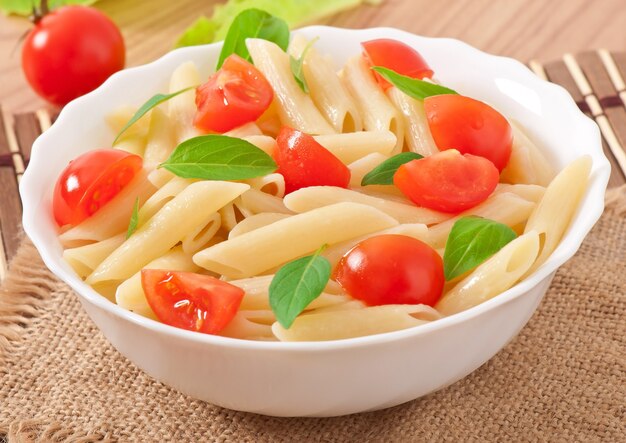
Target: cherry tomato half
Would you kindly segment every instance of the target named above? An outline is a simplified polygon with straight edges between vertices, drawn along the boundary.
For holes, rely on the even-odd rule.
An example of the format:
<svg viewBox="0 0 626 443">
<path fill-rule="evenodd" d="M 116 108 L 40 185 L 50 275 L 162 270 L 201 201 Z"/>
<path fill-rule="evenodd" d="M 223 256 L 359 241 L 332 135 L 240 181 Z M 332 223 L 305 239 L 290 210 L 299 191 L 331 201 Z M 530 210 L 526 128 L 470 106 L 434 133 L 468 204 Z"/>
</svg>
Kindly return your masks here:
<svg viewBox="0 0 626 443">
<path fill-rule="evenodd" d="M 457 150 L 446 150 L 433 155 L 409 162 L 399 167 L 394 176 L 394 184 L 410 199 L 417 205 L 440 211 L 451 213 L 460 212 L 475 206 L 485 200 L 495 189 L 499 179 L 499 174 L 493 163 L 482 157 L 469 154 L 461 155 Z"/>
<path fill-rule="evenodd" d="M 207 82 L 197 88 L 196 93 L 197 112 L 193 123 L 200 129 L 206 131 L 225 132 L 259 118 L 270 105 L 273 98 L 273 91 L 271 86 L 260 71 L 238 55 L 234 54 L 226 58 L 221 68 L 209 78 Z"/>
<path fill-rule="evenodd" d="M 439 150 L 455 149 L 464 154 L 473 154 L 489 159 L 501 172 L 508 163 L 511 153 L 513 139 L 511 126 L 504 116 L 485 103 L 460 95 L 449 94 L 427 97 L 424 101 L 424 109 L 433 138 Z"/>
<path fill-rule="evenodd" d="M 188 272 L 151 269 L 142 269 L 141 275 L 142 286 L 146 295 L 147 301 L 159 320 L 164 323 L 179 328 L 210 334 L 216 334 L 226 327 L 233 318 L 238 310 L 244 295 L 244 290 L 238 287 L 210 276 Z"/>
<path fill-rule="evenodd" d="M 53 211 L 56 222 L 60 227 L 67 224 L 76 225 L 92 215 L 119 193 L 134 177 L 142 167 L 142 158 L 124 151 L 115 149 L 101 149 L 87 152 L 69 163 L 60 176 L 55 186 L 53 198 Z"/>
<path fill-rule="evenodd" d="M 103 83 L 110 75 L 122 69 L 125 62 L 125 50 L 123 38 L 118 28 L 106 15 L 94 8 L 79 6 L 64 6 L 43 17 L 29 33 L 24 42 L 22 53 L 22 68 L 28 81 L 37 94 L 52 103 L 61 106 L 75 98 L 93 90 Z"/>
<path fill-rule="evenodd" d="M 273 154 L 275 160 L 278 165 L 278 172 L 284 176 L 285 181 L 286 193 L 290 193 L 304 187 L 317 186 L 334 186 L 347 188 L 350 180 L 350 170 L 338 158 L 320 144 L 310 135 L 288 127 L 283 127 L 277 138 L 277 147 Z"/>
<path fill-rule="evenodd" d="M 442 294 L 444 283 L 443 261 L 436 251 L 426 244 L 411 237 L 400 235 L 380 235 L 364 240 L 344 255 L 336 267 L 334 275 L 335 279 L 349 295 L 371 306 L 389 304 L 424 304 L 432 306 L 438 301 Z"/>
<path fill-rule="evenodd" d="M 391 39 L 377 39 L 360 43 L 364 50 L 364 57 L 371 66 L 381 66 L 392 70 L 398 73 L 409 77 L 421 79 L 426 78 L 431 78 L 434 72 L 428 65 L 419 52 L 402 42 Z M 386 90 L 392 85 L 375 71 L 374 74 L 380 86 Z"/>
</svg>

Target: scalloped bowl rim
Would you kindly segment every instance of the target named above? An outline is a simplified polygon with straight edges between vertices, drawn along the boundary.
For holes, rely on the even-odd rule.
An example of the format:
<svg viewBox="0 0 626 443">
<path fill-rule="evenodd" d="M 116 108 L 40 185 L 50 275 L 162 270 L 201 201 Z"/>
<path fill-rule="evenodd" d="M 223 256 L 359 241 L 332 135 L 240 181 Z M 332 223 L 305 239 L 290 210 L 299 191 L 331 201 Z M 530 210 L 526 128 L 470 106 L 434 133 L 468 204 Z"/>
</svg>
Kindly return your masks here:
<svg viewBox="0 0 626 443">
<path fill-rule="evenodd" d="M 269 342 L 245 340 L 197 333 L 173 327 L 141 316 L 125 309 L 110 301 L 87 285 L 75 274 L 67 272 L 62 266 L 62 258 L 53 251 L 43 233 L 38 228 L 37 205 L 39 196 L 32 191 L 37 180 L 37 171 L 45 166 L 44 146 L 47 140 L 60 131 L 81 108 L 86 107 L 100 95 L 105 95 L 110 84 L 124 82 L 126 75 L 140 73 L 148 74 L 179 54 L 191 53 L 221 46 L 222 42 L 199 46 L 179 48 L 168 53 L 154 61 L 140 66 L 128 68 L 113 75 L 94 91 L 71 102 L 63 109 L 55 123 L 36 140 L 33 146 L 30 163 L 20 183 L 20 192 L 23 202 L 23 228 L 39 251 L 44 262 L 51 271 L 72 287 L 77 294 L 93 305 L 125 320 L 160 333 L 176 336 L 183 339 L 218 346 L 291 352 L 306 352 L 358 347 L 389 342 L 438 331 L 482 314 L 523 295 L 541 282 L 575 254 L 585 237 L 602 214 L 604 207 L 604 194 L 610 173 L 610 164 L 602 152 L 599 129 L 595 123 L 581 112 L 568 92 L 560 86 L 541 79 L 520 62 L 510 58 L 488 54 L 456 39 L 424 37 L 394 28 L 384 27 L 361 29 L 347 29 L 324 26 L 309 26 L 293 32 L 325 33 L 337 31 L 351 33 L 374 34 L 380 36 L 396 35 L 428 42 L 436 42 L 472 53 L 472 57 L 478 57 L 501 68 L 518 71 L 518 75 L 523 75 L 527 86 L 560 102 L 563 108 L 574 108 L 576 112 L 569 112 L 579 120 L 573 123 L 586 126 L 588 131 L 593 131 L 597 144 L 588 148 L 593 157 L 592 177 L 589 183 L 584 200 L 585 217 L 581 221 L 580 208 L 574 218 L 581 234 L 574 238 L 569 227 L 558 247 L 544 264 L 531 275 L 508 290 L 468 310 L 416 327 L 390 332 L 355 338 L 314 342 Z M 590 196 L 603 198 L 590 199 Z"/>
</svg>

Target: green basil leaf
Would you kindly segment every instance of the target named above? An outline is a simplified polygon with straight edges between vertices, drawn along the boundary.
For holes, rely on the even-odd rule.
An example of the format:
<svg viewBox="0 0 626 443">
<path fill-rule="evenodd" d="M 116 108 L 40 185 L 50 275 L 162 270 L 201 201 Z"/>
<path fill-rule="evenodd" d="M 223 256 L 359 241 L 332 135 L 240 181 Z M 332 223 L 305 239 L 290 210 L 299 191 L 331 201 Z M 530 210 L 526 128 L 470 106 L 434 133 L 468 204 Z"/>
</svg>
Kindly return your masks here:
<svg viewBox="0 0 626 443">
<path fill-rule="evenodd" d="M 474 268 L 484 262 L 511 241 L 517 237 L 516 233 L 508 226 L 489 219 L 473 216 L 461 217 L 453 226 L 446 244 L 443 261 L 444 265 L 444 273 L 446 280 L 450 280 Z"/>
<path fill-rule="evenodd" d="M 386 160 L 377 166 L 363 177 L 361 182 L 361 186 L 378 184 L 383 185 L 389 185 L 393 184 L 393 177 L 399 167 L 404 164 L 414 160 L 423 158 L 423 156 L 419 154 L 411 152 L 402 152 Z"/>
<path fill-rule="evenodd" d="M 266 12 L 259 9 L 252 8 L 243 11 L 235 18 L 230 27 L 227 34 L 217 63 L 216 70 L 220 68 L 227 57 L 234 53 L 246 60 L 251 60 L 246 44 L 246 38 L 261 38 L 276 43 L 281 49 L 286 50 L 289 42 L 289 29 L 287 23 L 281 19 L 273 16 Z"/>
<path fill-rule="evenodd" d="M 115 145 L 125 131 L 135 123 L 148 112 L 155 107 L 164 102 L 180 94 L 196 87 L 197 86 L 193 86 L 168 94 L 162 94 L 160 93 L 153 96 L 142 105 L 136 112 L 132 117 L 123 127 L 117 135 L 114 140 L 112 144 Z"/>
<path fill-rule="evenodd" d="M 269 287 L 269 300 L 271 308 L 280 324 L 287 329 L 292 325 L 296 317 L 315 299 L 321 294 L 330 279 L 331 271 L 331 263 L 324 257 L 320 256 L 324 246 L 312 255 L 300 258 L 286 264 L 277 271 Z"/>
<path fill-rule="evenodd" d="M 303 71 L 303 66 L 305 59 L 306 55 L 312 46 L 320 37 L 317 37 L 308 42 L 301 54 L 299 58 L 297 59 L 290 55 L 290 67 L 293 74 L 294 78 L 300 87 L 305 93 L 309 94 L 309 89 Z"/>
<path fill-rule="evenodd" d="M 269 155 L 249 142 L 242 139 L 221 135 L 202 135 L 187 140 L 178 145 L 167 160 L 159 166 L 164 168 L 178 176 L 185 178 L 195 178 L 209 180 L 240 180 L 262 176 L 273 172 L 277 169 L 277 165 Z"/>
<path fill-rule="evenodd" d="M 126 235 L 126 239 L 130 238 L 133 233 L 137 230 L 138 224 L 139 199 L 139 197 L 136 198 L 129 224 Z"/>
<path fill-rule="evenodd" d="M 384 67 L 376 66 L 371 68 L 377 72 L 390 83 L 406 94 L 418 100 L 422 100 L 430 96 L 449 94 L 459 94 L 455 91 L 443 86 L 418 79 L 399 74 L 394 71 Z"/>
</svg>

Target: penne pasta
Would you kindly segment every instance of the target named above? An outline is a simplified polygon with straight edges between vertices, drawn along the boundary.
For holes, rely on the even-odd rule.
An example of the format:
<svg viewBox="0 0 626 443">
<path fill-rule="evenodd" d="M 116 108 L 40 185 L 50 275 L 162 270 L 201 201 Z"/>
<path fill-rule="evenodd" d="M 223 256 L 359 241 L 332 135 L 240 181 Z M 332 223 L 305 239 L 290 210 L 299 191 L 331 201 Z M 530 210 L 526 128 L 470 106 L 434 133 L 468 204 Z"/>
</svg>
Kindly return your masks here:
<svg viewBox="0 0 626 443">
<path fill-rule="evenodd" d="M 265 226 L 266 226 L 290 216 L 291 215 L 280 213 L 273 213 L 265 212 L 249 216 L 241 221 L 230 230 L 228 238 L 234 238 L 243 234 Z"/>
<path fill-rule="evenodd" d="M 313 137 L 319 143 L 332 153 L 345 164 L 351 163 L 373 153 L 379 153 L 385 155 L 390 155 L 394 149 L 396 144 L 396 137 L 393 132 L 386 130 L 380 130 L 376 131 L 365 131 L 337 134 L 321 135 Z"/>
<path fill-rule="evenodd" d="M 554 177 L 554 172 L 552 167 L 543 154 L 515 122 L 511 122 L 511 126 L 513 131 L 513 142 L 511 154 L 508 164 L 503 170 L 501 174 L 501 181 L 509 183 L 534 184 L 543 186 L 547 186 Z"/>
<path fill-rule="evenodd" d="M 216 211 L 208 220 L 205 224 L 199 226 L 185 235 L 181 241 L 183 253 L 191 255 L 198 251 L 207 245 L 207 244 L 217 233 L 221 226 L 221 216 Z"/>
<path fill-rule="evenodd" d="M 250 122 L 245 124 L 224 133 L 224 135 L 237 138 L 243 138 L 251 136 L 262 136 L 263 133 L 257 124 L 253 122 Z"/>
<path fill-rule="evenodd" d="M 353 203 L 339 203 L 292 216 L 226 241 L 194 254 L 194 261 L 200 266 L 210 271 L 219 273 L 230 278 L 244 278 L 266 271 L 293 259 L 314 251 L 324 244 L 332 245 L 349 239 L 397 225 L 397 221 L 380 211 L 365 205 Z M 353 220 L 360 220 L 356 225 Z M 281 245 L 280 249 L 275 245 Z"/>
<path fill-rule="evenodd" d="M 255 189 L 260 191 L 280 198 L 284 197 L 285 193 L 285 179 L 281 174 L 277 173 L 273 173 L 264 176 L 250 179 L 243 181 L 250 185 L 252 189 Z"/>
<path fill-rule="evenodd" d="M 275 139 L 269 136 L 265 135 L 249 135 L 249 136 L 242 137 L 247 141 L 254 145 L 258 148 L 262 150 L 269 155 L 272 156 L 276 147 L 276 143 Z"/>
<path fill-rule="evenodd" d="M 281 198 L 269 194 L 256 189 L 251 189 L 241 195 L 240 202 L 241 207 L 253 214 L 256 214 L 266 212 L 270 212 L 288 214 L 293 214 L 293 212 L 286 208 Z"/>
<path fill-rule="evenodd" d="M 173 73 L 170 81 L 169 92 L 172 93 L 188 88 L 190 89 L 172 98 L 168 102 L 168 114 L 175 129 L 176 139 L 177 144 L 200 134 L 193 124 L 196 111 L 195 96 L 195 89 L 192 88 L 201 84 L 200 76 L 196 66 L 193 62 L 186 62 L 179 66 Z"/>
<path fill-rule="evenodd" d="M 227 204 L 250 187 L 244 184 L 218 181 L 196 182 L 188 186 L 172 200 L 166 204 L 128 239 L 100 264 L 86 280 L 90 284 L 107 280 L 126 279 L 132 275 L 148 263 L 162 255 L 179 242 L 190 231 L 206 223 L 218 209 Z"/>
<path fill-rule="evenodd" d="M 408 96 L 394 86 L 387 90 L 387 96 L 402 116 L 405 130 L 404 134 L 405 138 L 405 142 L 408 147 L 409 151 L 417 153 L 426 156 L 432 155 L 439 152 L 431 134 L 425 114 L 423 102 Z"/>
<path fill-rule="evenodd" d="M 435 307 L 442 315 L 450 315 L 470 308 L 492 298 L 510 288 L 521 279 L 523 275 L 527 272 L 535 260 L 539 251 L 539 237 L 537 232 L 530 231 L 513 240 L 490 258 L 479 266 L 439 300 Z"/>
<path fill-rule="evenodd" d="M 355 99 L 360 113 L 363 119 L 363 126 L 366 131 L 374 131 L 387 130 L 396 134 L 396 144 L 391 154 L 400 153 L 404 142 L 404 126 L 402 118 L 377 84 L 375 79 L 361 55 L 349 59 L 342 71 L 342 79 L 346 88 Z"/>
<path fill-rule="evenodd" d="M 138 226 L 141 226 L 169 202 L 193 182 L 193 180 L 174 177 L 160 188 L 141 205 L 138 214 Z"/>
<path fill-rule="evenodd" d="M 340 80 L 331 61 L 322 56 L 314 47 L 310 47 L 306 52 L 303 64 L 303 74 L 309 89 L 310 96 L 317 107 L 338 133 L 361 131 L 363 126 L 361 116 L 353 99 Z M 295 35 L 292 39 L 288 51 L 293 58 L 300 59 L 309 42 L 301 35 Z"/>
<path fill-rule="evenodd" d="M 152 110 L 152 116 L 145 146 L 144 161 L 144 165 L 147 169 L 152 170 L 167 159 L 176 146 L 176 138 L 175 129 L 167 115 L 157 107 Z"/>
<path fill-rule="evenodd" d="M 116 135 L 120 132 L 127 123 L 133 117 L 138 108 L 127 105 L 119 108 L 105 116 L 105 120 L 112 132 Z M 149 111 L 125 131 L 122 139 L 129 136 L 136 136 L 145 137 L 147 134 L 149 129 L 151 116 L 151 111 Z"/>
<path fill-rule="evenodd" d="M 250 340 L 275 340 L 272 330 L 270 325 L 265 324 L 261 321 L 266 312 L 241 310 L 236 313 L 234 317 L 225 328 L 221 331 L 219 335 L 226 337 Z"/>
<path fill-rule="evenodd" d="M 63 259 L 67 261 L 81 278 L 85 278 L 109 255 L 125 241 L 125 234 L 122 233 L 108 239 L 82 246 L 64 250 L 63 255 Z"/>
<path fill-rule="evenodd" d="M 146 145 L 146 139 L 144 135 L 136 134 L 125 135 L 115 144 L 114 148 L 125 151 L 129 153 L 141 156 L 144 156 L 144 153 Z"/>
<path fill-rule="evenodd" d="M 283 125 L 286 125 L 311 134 L 327 134 L 336 132 L 333 128 L 322 116 L 309 96 L 302 91 L 294 79 L 290 66 L 289 56 L 274 43 L 261 39 L 246 39 L 246 45 L 255 65 L 264 75 L 273 88 L 275 100 L 278 105 L 278 114 Z"/>
<path fill-rule="evenodd" d="M 511 193 L 532 202 L 537 203 L 540 201 L 544 194 L 546 189 L 545 187 L 539 185 L 525 184 L 517 184 L 513 185 L 511 184 L 499 183 L 496 188 L 493 195 L 505 193 Z"/>
</svg>

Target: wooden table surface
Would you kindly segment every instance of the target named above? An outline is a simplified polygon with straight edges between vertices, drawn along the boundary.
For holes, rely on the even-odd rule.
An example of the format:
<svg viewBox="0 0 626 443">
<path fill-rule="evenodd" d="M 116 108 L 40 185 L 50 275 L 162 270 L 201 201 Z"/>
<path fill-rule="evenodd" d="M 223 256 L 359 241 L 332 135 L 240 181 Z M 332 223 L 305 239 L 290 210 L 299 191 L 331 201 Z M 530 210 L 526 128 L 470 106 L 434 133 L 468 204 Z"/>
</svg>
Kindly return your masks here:
<svg viewBox="0 0 626 443">
<path fill-rule="evenodd" d="M 565 52 L 578 52 L 590 49 L 605 48 L 617 51 L 626 50 L 626 0 L 385 0 L 380 7 L 363 6 L 327 19 L 324 23 L 349 28 L 380 26 L 392 26 L 428 36 L 441 36 L 459 38 L 481 49 L 492 53 L 514 57 L 524 62 L 534 59 L 544 62 L 558 58 Z M 210 14 L 215 0 L 102 0 L 95 5 L 113 18 L 121 28 L 127 44 L 127 66 L 138 65 L 158 58 L 169 50 L 179 34 L 200 14 Z M 27 86 L 20 70 L 20 51 L 14 49 L 19 38 L 31 25 L 22 18 L 8 18 L 0 16 L 0 102 L 5 112 L 12 113 L 36 110 L 45 104 Z"/>
</svg>

